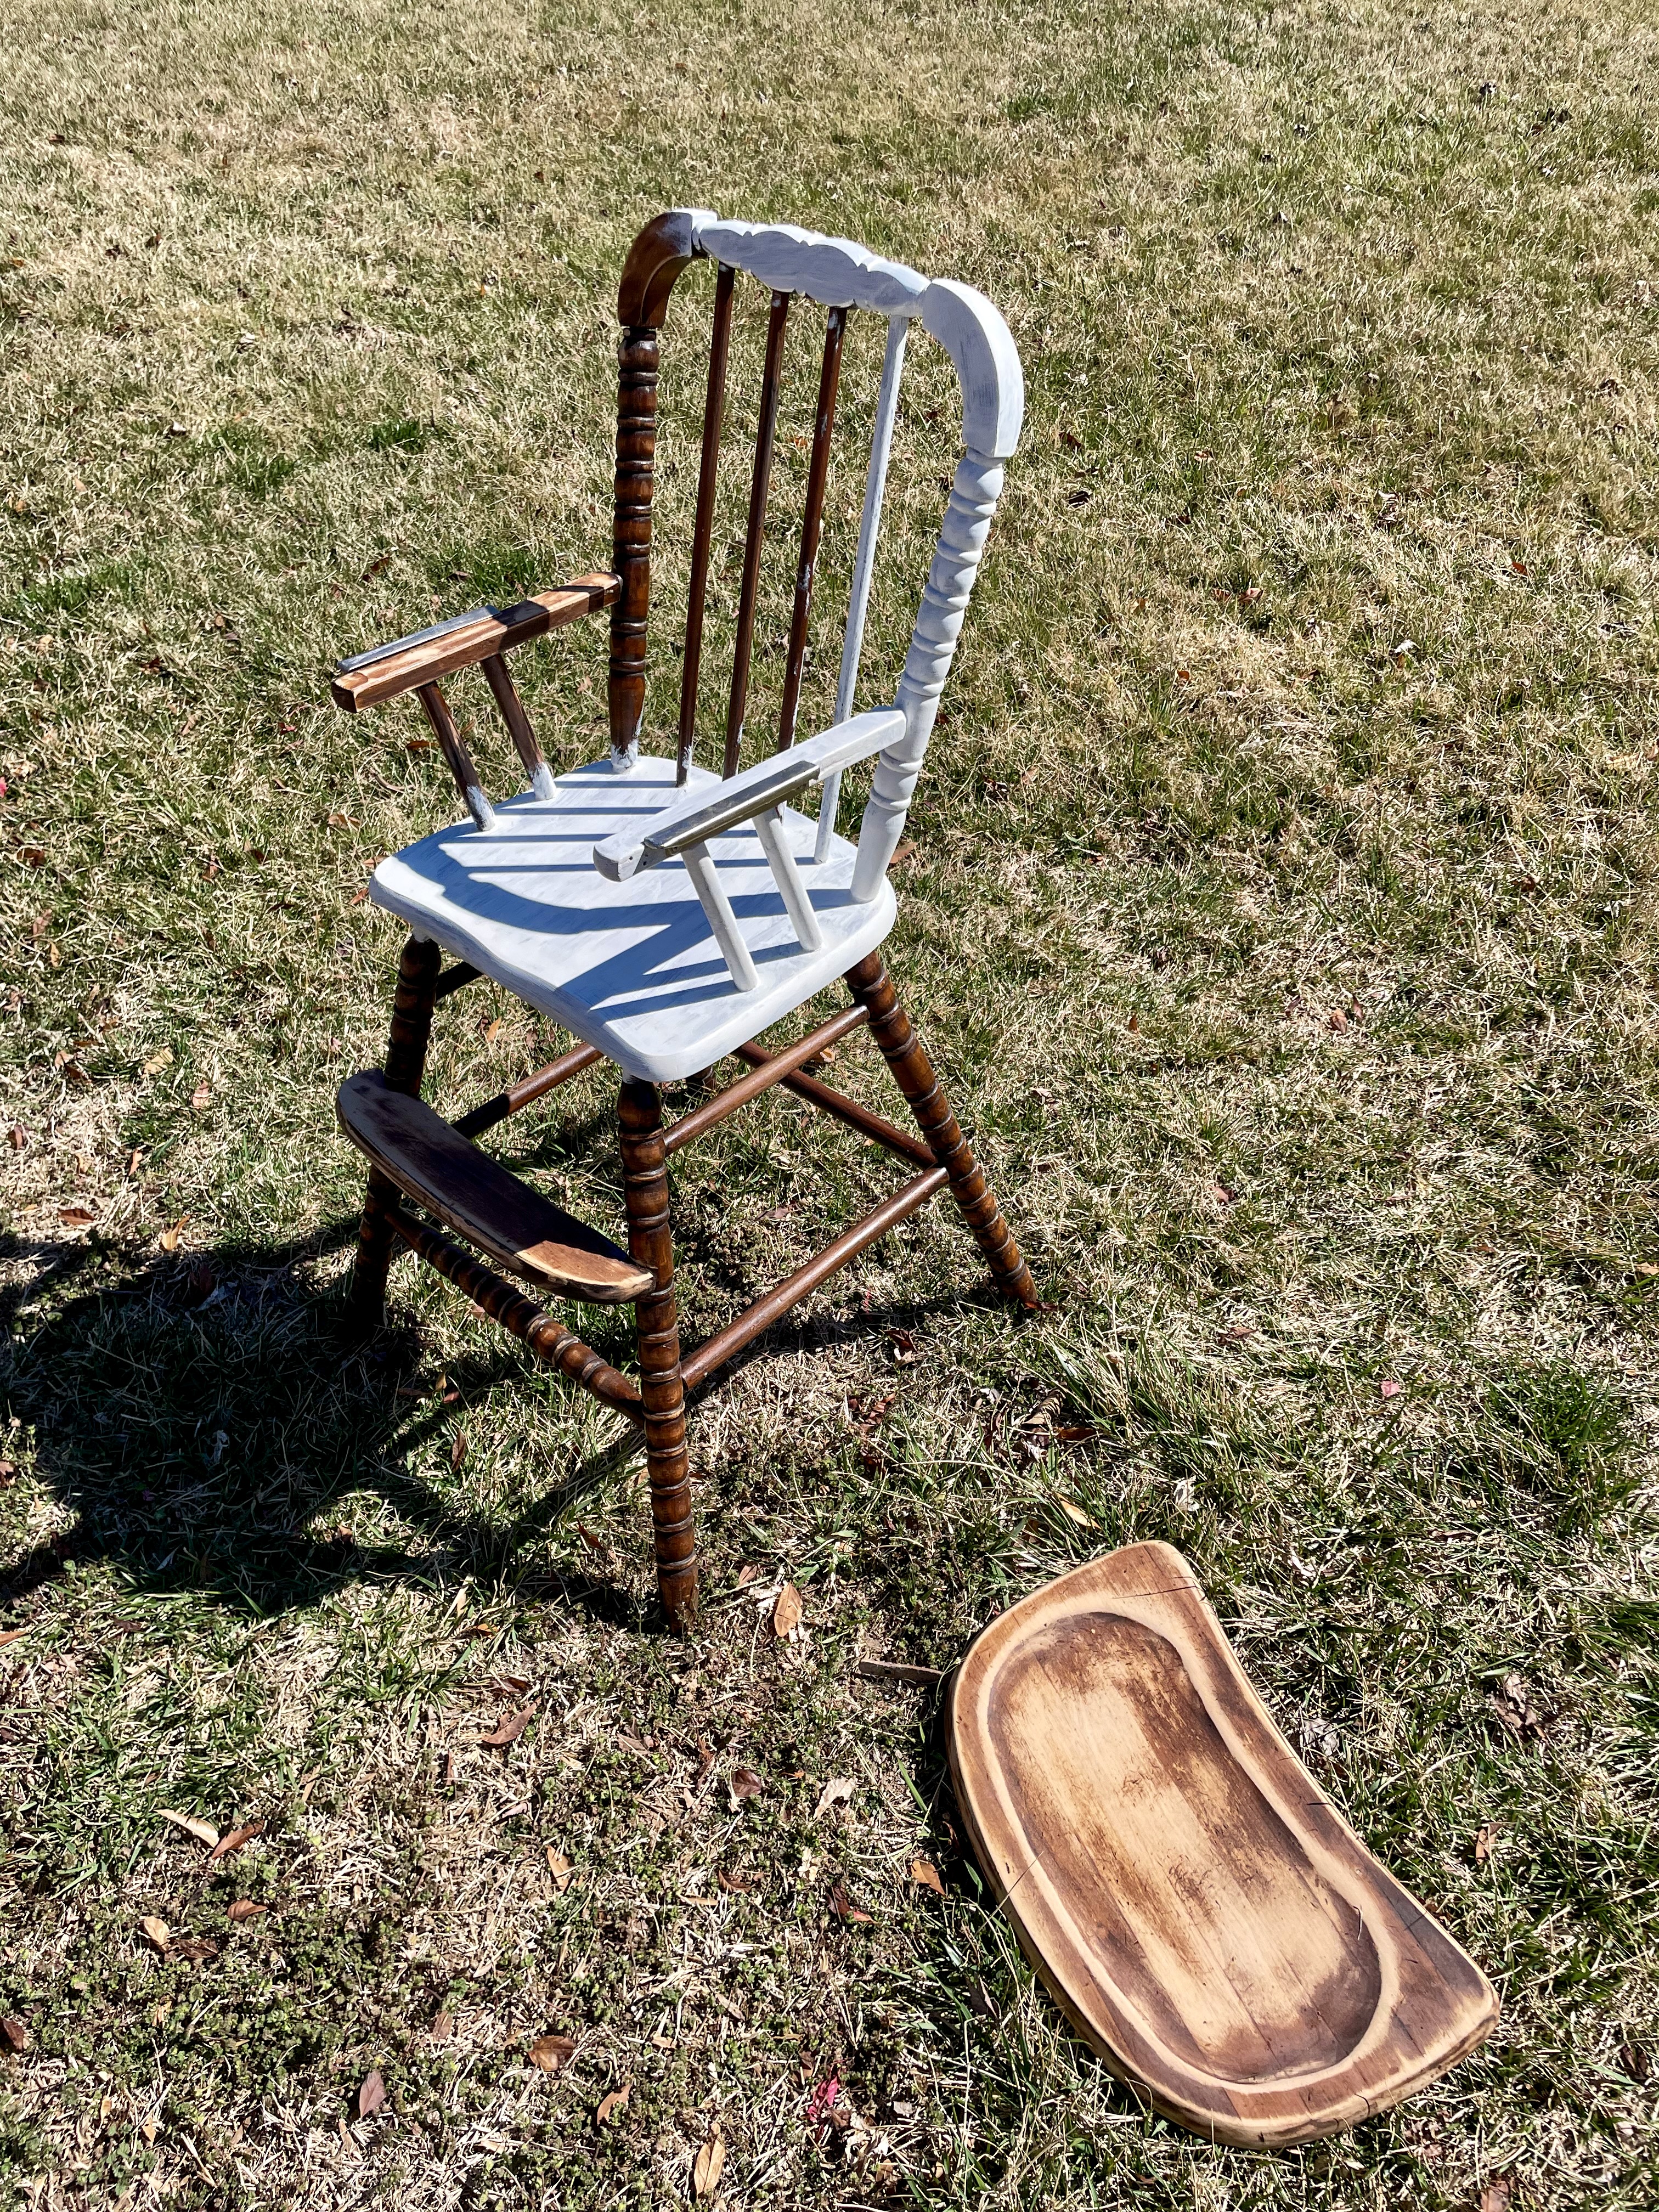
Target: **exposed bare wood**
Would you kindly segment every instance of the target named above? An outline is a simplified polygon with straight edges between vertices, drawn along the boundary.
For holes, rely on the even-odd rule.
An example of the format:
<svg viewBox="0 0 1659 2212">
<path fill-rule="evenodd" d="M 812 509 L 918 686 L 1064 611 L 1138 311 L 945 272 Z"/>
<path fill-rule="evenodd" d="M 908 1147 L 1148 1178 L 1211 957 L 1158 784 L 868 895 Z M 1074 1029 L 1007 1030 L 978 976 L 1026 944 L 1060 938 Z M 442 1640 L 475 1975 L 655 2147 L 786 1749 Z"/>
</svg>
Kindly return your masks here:
<svg viewBox="0 0 1659 2212">
<path fill-rule="evenodd" d="M 723 773 L 728 778 L 737 771 L 746 710 L 760 565 L 781 389 L 783 347 L 791 295 L 774 291 L 769 318 L 740 592 L 731 693 L 728 711 Z"/>
<path fill-rule="evenodd" d="M 829 310 L 807 483 L 781 711 L 778 750 L 786 750 L 793 743 L 809 625 L 811 598 L 821 532 L 847 308 L 835 306 Z"/>
<path fill-rule="evenodd" d="M 682 678 L 677 754 L 678 781 L 684 785 L 693 754 L 708 569 L 711 552 L 732 305 L 736 270 L 721 266 L 717 277 L 710 358 L 705 404 Z"/>
<path fill-rule="evenodd" d="M 343 710 L 355 713 L 514 648 L 608 605 L 617 597 L 619 579 L 608 572 L 597 572 L 503 609 L 476 608 L 431 629 L 414 634 L 340 662 L 331 686 L 331 697 Z"/>
<path fill-rule="evenodd" d="M 405 1194 L 509 1272 L 556 1289 L 566 1296 L 605 1304 L 630 1303 L 653 1286 L 649 1271 L 631 1262 L 616 1245 L 520 1182 L 416 1098 L 392 1089 L 380 1071 L 369 1070 L 350 1078 L 341 1086 L 336 1103 L 341 1127 L 378 1170 Z"/>
</svg>

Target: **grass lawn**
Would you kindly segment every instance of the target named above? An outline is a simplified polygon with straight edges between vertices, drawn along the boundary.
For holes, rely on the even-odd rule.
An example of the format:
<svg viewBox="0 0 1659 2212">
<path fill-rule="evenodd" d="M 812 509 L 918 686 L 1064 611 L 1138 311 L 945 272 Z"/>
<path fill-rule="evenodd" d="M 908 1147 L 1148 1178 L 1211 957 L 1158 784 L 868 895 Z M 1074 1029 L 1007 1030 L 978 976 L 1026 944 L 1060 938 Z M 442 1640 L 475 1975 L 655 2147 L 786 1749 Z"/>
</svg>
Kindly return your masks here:
<svg viewBox="0 0 1659 2212">
<path fill-rule="evenodd" d="M 1636 0 L 439 8 L 431 0 L 0 0 L 0 2177 L 37 2208 L 562 2207 L 682 2203 L 716 2130 L 728 2205 L 1649 2208 L 1659 2198 L 1659 29 Z M 338 1304 L 361 1188 L 331 1093 L 380 1061 L 399 933 L 360 898 L 368 869 L 454 801 L 407 702 L 351 723 L 326 703 L 337 654 L 608 556 L 615 281 L 647 216 L 677 201 L 844 232 L 984 288 L 1006 312 L 1027 365 L 1027 424 L 912 821 L 891 964 L 1055 1310 L 1021 1326 L 989 1297 L 976 1255 L 936 1209 L 886 1240 L 794 1316 L 691 1421 L 707 1610 L 683 1646 L 653 1629 L 640 1473 L 624 1431 L 405 1262 L 367 1354 L 338 1348 Z M 1504 2006 L 1492 2042 L 1437 2087 L 1334 2142 L 1269 2157 L 1214 2148 L 1148 2117 L 1060 2025 L 965 1855 L 932 1692 L 860 1679 L 860 1656 L 945 1667 L 1014 1597 L 1124 1540 L 1175 1542 L 1195 1566 L 1281 1726 L 1361 1833 L 1475 1954 Z M 886 1182 L 869 1154 L 775 1095 L 681 1157 L 673 1182 L 689 1334 L 718 1325 Z M 953 455 L 941 358 L 920 343 L 902 421 L 862 702 L 887 697 Z M 666 743 L 710 284 L 695 271 L 665 335 L 659 510 L 664 585 L 649 726 Z M 501 1147 L 615 1231 L 611 1087 L 593 1074 L 509 1127 Z M 437 1095 L 471 1101 L 559 1048 L 499 995 L 465 993 L 440 1012 Z M 519 664 L 550 753 L 591 757 L 603 723 L 600 624 Z M 775 698 L 815 342 L 796 334 L 775 494 L 757 739 Z M 862 465 L 841 444 L 802 729 L 822 726 Z M 738 319 L 730 453 L 752 419 L 763 318 L 752 289 Z M 868 423 L 880 330 L 854 324 L 843 417 Z M 179 1814 L 264 1832 L 210 1863 Z M 787 1644 L 763 1608 L 786 1576 L 806 1602 Z M 834 1078 L 883 1097 L 866 1042 Z M 509 1748 L 479 1743 L 505 1711 L 537 1714 Z M 479 733 L 487 779 L 511 789 L 505 740 Z"/>
</svg>

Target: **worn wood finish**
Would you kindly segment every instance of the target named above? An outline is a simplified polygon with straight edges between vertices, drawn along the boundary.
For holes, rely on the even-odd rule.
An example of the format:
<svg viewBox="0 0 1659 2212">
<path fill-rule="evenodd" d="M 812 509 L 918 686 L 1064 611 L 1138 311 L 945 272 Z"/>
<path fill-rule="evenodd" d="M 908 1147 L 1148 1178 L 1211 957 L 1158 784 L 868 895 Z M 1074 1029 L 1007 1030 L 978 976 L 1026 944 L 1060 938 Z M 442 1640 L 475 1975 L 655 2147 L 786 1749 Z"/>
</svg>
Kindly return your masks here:
<svg viewBox="0 0 1659 2212">
<path fill-rule="evenodd" d="M 971 1648 L 952 1686 L 947 1741 L 957 1797 L 978 1858 L 1027 1952 L 1074 2025 L 1111 2068 L 1166 2116 L 1213 2139 L 1257 2148 L 1301 2142 L 1350 2126 L 1431 2081 L 1483 2041 L 1498 2015 L 1492 1987 L 1458 1945 L 1370 1854 L 1291 1753 L 1242 1671 L 1185 1560 L 1167 1545 L 1149 1542 L 1112 1553 L 1033 1594 L 991 1626 Z"/>
<path fill-rule="evenodd" d="M 684 1362 L 682 1374 L 685 1389 L 691 1389 L 780 1319 L 813 1289 L 927 1203 L 946 1181 L 944 1169 L 933 1168 L 915 1177 L 862 1218 L 848 1227 L 800 1267 L 692 1352 Z"/>
<path fill-rule="evenodd" d="M 529 779 L 531 790 L 538 799 L 552 799 L 556 793 L 552 774 L 501 654 L 488 656 L 480 665 Z"/>
<path fill-rule="evenodd" d="M 684 785 L 694 750 L 701 661 L 728 361 L 735 269 L 721 266 L 717 277 L 709 366 L 705 403 L 682 674 L 677 753 L 677 782 Z"/>
<path fill-rule="evenodd" d="M 457 1119 L 452 1126 L 462 1137 L 473 1138 L 519 1112 L 603 1059 L 605 1055 L 594 1046 L 583 1044 L 569 1051 Z"/>
<path fill-rule="evenodd" d="M 416 1097 L 392 1088 L 380 1070 L 368 1070 L 348 1079 L 337 1095 L 337 1112 L 345 1134 L 398 1188 L 510 1272 L 574 1297 L 605 1304 L 630 1303 L 653 1286 L 649 1271 L 630 1261 L 615 1244 L 526 1186 Z"/>
<path fill-rule="evenodd" d="M 805 1073 L 793 1072 L 778 1078 L 783 1087 L 830 1116 L 899 1156 L 925 1168 L 935 1164 L 931 1149 L 923 1139 L 903 1130 L 854 1099 Z M 770 1068 L 775 1058 L 756 1042 L 738 1047 L 738 1055 L 757 1069 Z"/>
<path fill-rule="evenodd" d="M 675 1297 L 665 1145 L 659 1094 L 653 1085 L 624 1081 L 619 1097 L 619 1127 L 630 1255 L 653 1278 L 653 1286 L 635 1303 L 636 1332 L 659 1592 L 669 1625 L 684 1632 L 694 1624 L 697 1609 L 697 1567 L 692 1522 L 682 1376 Z"/>
<path fill-rule="evenodd" d="M 488 832 L 495 827 L 495 811 L 485 793 L 465 741 L 453 719 L 441 687 L 434 682 L 420 686 L 417 695 L 458 789 L 479 832 Z"/>
<path fill-rule="evenodd" d="M 585 1342 L 536 1305 L 461 1246 L 394 1205 L 392 1216 L 392 1229 L 416 1255 L 448 1279 L 489 1316 L 527 1343 L 538 1356 L 590 1390 L 605 1403 L 638 1419 L 641 1413 L 639 1388 Z"/>
<path fill-rule="evenodd" d="M 793 1045 L 774 1055 L 762 1054 L 755 1071 L 727 1085 L 709 1100 L 668 1127 L 665 1134 L 665 1150 L 671 1154 L 687 1142 L 694 1141 L 769 1089 L 775 1086 L 867 1020 L 867 1012 L 857 1005 L 833 1016 Z"/>
<path fill-rule="evenodd" d="M 356 713 L 515 647 L 602 609 L 617 597 L 619 579 L 609 572 L 596 572 L 503 609 L 477 607 L 434 627 L 341 661 L 331 685 L 331 697 L 345 711 Z"/>
<path fill-rule="evenodd" d="M 1040 1303 L 1030 1270 L 963 1135 L 937 1076 L 898 1000 L 878 955 L 871 955 L 845 978 L 856 1000 L 869 1009 L 872 1031 L 936 1159 L 945 1170 L 958 1207 L 1003 1294 L 1033 1310 Z"/>
<path fill-rule="evenodd" d="M 650 561 L 659 356 L 657 329 L 647 325 L 625 327 L 620 341 L 613 533 L 613 567 L 619 579 L 619 591 L 611 610 L 608 705 L 611 756 L 614 765 L 626 769 L 637 756 L 644 707 L 646 645 L 650 596 Z"/>
<path fill-rule="evenodd" d="M 787 750 L 794 739 L 817 554 L 820 540 L 843 340 L 848 310 L 836 306 L 828 314 L 807 483 L 781 710 L 778 750 Z"/>
<path fill-rule="evenodd" d="M 790 294 L 775 290 L 772 295 L 746 532 L 722 774 L 728 778 L 737 773 L 747 703 L 758 581 L 781 391 L 783 349 Z"/>
<path fill-rule="evenodd" d="M 441 963 L 439 946 L 410 937 L 402 949 L 395 991 L 384 1079 L 390 1089 L 410 1097 L 419 1097 Z M 370 1167 L 346 1316 L 347 1334 L 359 1340 L 368 1338 L 381 1324 L 392 1249 L 391 1216 L 398 1203 L 397 1186 L 378 1168 Z"/>
</svg>

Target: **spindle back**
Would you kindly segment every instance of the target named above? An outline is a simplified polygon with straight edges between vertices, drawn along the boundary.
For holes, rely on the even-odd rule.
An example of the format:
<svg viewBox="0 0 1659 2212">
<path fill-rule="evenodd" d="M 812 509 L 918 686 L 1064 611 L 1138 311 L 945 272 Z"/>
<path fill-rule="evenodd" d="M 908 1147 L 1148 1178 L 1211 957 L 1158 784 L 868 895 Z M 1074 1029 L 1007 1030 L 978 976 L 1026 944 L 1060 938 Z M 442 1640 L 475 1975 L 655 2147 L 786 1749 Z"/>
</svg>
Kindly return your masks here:
<svg viewBox="0 0 1659 2212">
<path fill-rule="evenodd" d="M 726 727 L 723 775 L 735 773 L 744 731 L 787 319 L 793 299 L 807 297 L 828 309 L 784 676 L 777 746 L 788 747 L 796 732 L 845 328 L 854 309 L 883 315 L 889 327 L 842 646 L 835 720 L 851 714 L 908 329 L 917 320 L 951 354 L 962 386 L 963 458 L 958 465 L 895 703 L 906 714 L 905 735 L 881 755 L 860 836 L 859 872 L 869 896 L 898 841 L 1009 458 L 1020 434 L 1024 393 L 1018 354 L 996 307 L 969 286 L 927 278 L 851 243 L 787 226 L 726 222 L 705 210 L 680 209 L 655 218 L 635 239 L 623 274 L 613 565 L 621 584 L 611 613 L 609 709 L 613 763 L 624 771 L 637 756 L 645 701 L 659 334 L 676 281 L 695 258 L 718 264 L 694 532 L 678 731 L 678 781 L 686 781 L 695 735 L 734 289 L 740 271 L 767 285 L 771 295 Z M 834 826 L 838 791 L 827 786 L 820 817 L 819 858 Z"/>
</svg>

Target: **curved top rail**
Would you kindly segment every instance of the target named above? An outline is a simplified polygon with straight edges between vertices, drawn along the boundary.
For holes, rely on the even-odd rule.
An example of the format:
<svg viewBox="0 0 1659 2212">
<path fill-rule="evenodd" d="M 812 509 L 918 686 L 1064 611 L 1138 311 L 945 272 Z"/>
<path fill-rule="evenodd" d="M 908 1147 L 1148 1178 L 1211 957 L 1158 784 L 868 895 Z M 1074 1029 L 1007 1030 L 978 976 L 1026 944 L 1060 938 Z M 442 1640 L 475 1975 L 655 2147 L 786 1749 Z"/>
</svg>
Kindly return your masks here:
<svg viewBox="0 0 1659 2212">
<path fill-rule="evenodd" d="M 888 316 L 919 314 L 928 280 L 908 267 L 877 255 L 846 239 L 827 237 L 790 224 L 760 225 L 705 217 L 694 222 L 693 234 L 696 252 L 749 271 L 775 291 L 802 294 L 824 306 L 857 307 Z"/>
</svg>

